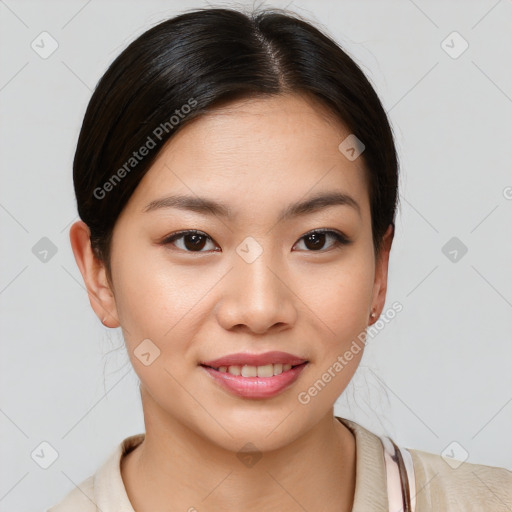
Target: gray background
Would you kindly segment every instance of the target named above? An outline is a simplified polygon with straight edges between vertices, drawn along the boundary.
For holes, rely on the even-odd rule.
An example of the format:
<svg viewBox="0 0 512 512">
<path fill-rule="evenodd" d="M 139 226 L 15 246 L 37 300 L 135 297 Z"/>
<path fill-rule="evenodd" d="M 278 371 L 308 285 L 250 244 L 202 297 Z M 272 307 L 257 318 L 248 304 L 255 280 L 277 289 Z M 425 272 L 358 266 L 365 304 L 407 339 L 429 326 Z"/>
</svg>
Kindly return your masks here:
<svg viewBox="0 0 512 512">
<path fill-rule="evenodd" d="M 465 457 L 471 462 L 512 468 L 512 264 L 512 141 L 512 1 L 320 1 L 290 0 L 270 4 L 295 10 L 327 30 L 360 64 L 380 95 L 394 128 L 401 161 L 401 205 L 391 257 L 387 306 L 398 300 L 404 309 L 369 342 L 359 371 L 336 405 L 336 414 L 352 419 L 378 434 L 389 434 L 402 446 Z M 117 54 L 137 36 L 166 17 L 207 3 L 175 1 L 0 1 L 0 124 L 2 264 L 0 268 L 0 294 L 2 345 L 0 364 L 1 401 L 0 416 L 0 511 L 42 510 L 61 499 L 72 487 L 91 475 L 124 437 L 144 430 L 137 377 L 131 368 L 119 330 L 109 330 L 94 316 L 69 244 L 69 225 L 77 219 L 72 184 L 72 159 L 83 114 L 95 84 Z M 44 59 L 31 46 L 33 41 L 48 50 L 52 40 L 40 35 L 45 30 L 59 45 L 53 54 Z M 46 236 L 58 251 L 42 259 Z M 447 37 L 455 30 L 470 46 L 458 58 L 452 58 L 463 46 L 459 36 Z M 46 470 L 40 466 L 51 463 L 51 448 L 41 442 L 48 442 L 59 456 Z"/>
</svg>

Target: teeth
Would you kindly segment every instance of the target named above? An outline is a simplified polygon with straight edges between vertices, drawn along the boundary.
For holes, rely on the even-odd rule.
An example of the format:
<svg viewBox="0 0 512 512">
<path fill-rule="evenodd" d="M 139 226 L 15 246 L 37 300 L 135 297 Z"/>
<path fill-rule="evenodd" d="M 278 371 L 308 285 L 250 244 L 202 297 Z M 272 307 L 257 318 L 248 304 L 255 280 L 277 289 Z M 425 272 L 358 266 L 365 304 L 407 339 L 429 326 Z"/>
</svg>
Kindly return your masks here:
<svg viewBox="0 0 512 512">
<path fill-rule="evenodd" d="M 277 363 L 275 364 L 270 364 L 262 366 L 252 366 L 248 365 L 240 366 L 233 365 L 229 366 L 222 366 L 217 369 L 219 372 L 226 373 L 226 372 L 236 376 L 251 377 L 273 377 L 291 369 L 291 364 L 285 364 Z"/>
</svg>

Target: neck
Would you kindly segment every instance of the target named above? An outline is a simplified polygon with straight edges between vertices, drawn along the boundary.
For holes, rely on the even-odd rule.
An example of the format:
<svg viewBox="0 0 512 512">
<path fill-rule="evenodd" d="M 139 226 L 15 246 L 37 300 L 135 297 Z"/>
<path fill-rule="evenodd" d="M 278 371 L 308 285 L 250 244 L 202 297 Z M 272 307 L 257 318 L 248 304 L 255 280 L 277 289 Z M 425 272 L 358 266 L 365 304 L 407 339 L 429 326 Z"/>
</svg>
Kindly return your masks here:
<svg viewBox="0 0 512 512">
<path fill-rule="evenodd" d="M 253 458 L 245 459 L 234 451 L 224 449 L 185 425 L 176 418 L 170 418 L 143 392 L 143 403 L 146 426 L 145 441 L 121 460 L 121 472 L 128 496 L 136 512 L 156 510 L 206 511 L 239 509 L 248 512 L 264 510 L 268 512 L 318 510 L 320 502 L 322 511 L 351 511 L 355 489 L 355 473 L 356 463 L 355 440 L 350 430 L 333 417 L 333 408 L 308 431 L 293 441 L 274 450 L 252 453 Z"/>
</svg>

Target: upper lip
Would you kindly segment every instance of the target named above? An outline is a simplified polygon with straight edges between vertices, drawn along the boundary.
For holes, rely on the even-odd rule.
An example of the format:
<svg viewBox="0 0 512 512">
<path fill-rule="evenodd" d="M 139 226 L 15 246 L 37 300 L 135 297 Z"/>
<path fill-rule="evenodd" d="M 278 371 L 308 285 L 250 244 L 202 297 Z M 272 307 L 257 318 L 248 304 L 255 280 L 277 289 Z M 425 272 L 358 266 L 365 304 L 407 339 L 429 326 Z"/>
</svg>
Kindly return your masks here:
<svg viewBox="0 0 512 512">
<path fill-rule="evenodd" d="M 253 366 L 262 366 L 275 363 L 288 364 L 295 366 L 307 362 L 307 360 L 286 352 L 278 351 L 272 351 L 259 354 L 243 353 L 232 354 L 213 360 L 202 362 L 201 364 L 205 366 L 209 366 L 214 368 L 218 368 L 222 366 L 242 366 L 246 365 Z"/>
</svg>

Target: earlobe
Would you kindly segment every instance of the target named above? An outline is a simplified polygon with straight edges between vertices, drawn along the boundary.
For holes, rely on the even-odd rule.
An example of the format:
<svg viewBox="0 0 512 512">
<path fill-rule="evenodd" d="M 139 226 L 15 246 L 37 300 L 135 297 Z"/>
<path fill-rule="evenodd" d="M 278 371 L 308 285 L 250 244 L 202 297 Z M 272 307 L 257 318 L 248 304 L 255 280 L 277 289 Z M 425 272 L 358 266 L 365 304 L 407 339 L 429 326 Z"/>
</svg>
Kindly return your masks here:
<svg viewBox="0 0 512 512">
<path fill-rule="evenodd" d="M 371 311 L 375 313 L 374 316 L 370 315 L 370 324 L 373 324 L 375 319 L 380 317 L 385 303 L 387 287 L 389 256 L 394 236 L 394 225 L 390 224 L 386 232 L 383 237 L 382 247 L 376 264 L 375 281 L 374 280 L 373 295 L 371 305 Z"/>
<path fill-rule="evenodd" d="M 113 328 L 120 326 L 115 302 L 115 298 L 107 278 L 105 265 L 95 255 L 90 242 L 90 231 L 88 226 L 82 221 L 77 221 L 71 226 L 69 235 L 71 245 L 75 259 L 83 278 L 88 294 L 91 306 L 96 314 L 105 326 Z"/>
</svg>

